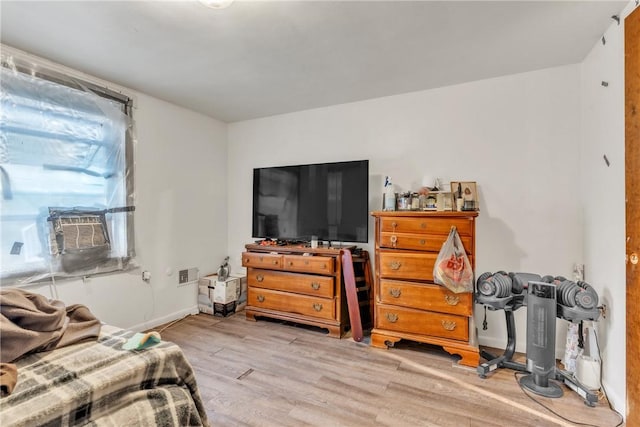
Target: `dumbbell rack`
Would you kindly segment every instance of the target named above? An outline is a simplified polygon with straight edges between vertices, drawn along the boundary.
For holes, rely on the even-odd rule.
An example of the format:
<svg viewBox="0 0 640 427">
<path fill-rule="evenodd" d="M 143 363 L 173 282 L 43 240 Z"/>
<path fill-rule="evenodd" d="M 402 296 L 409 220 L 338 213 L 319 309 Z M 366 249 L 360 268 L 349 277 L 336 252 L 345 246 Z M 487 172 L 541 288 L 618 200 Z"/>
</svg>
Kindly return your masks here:
<svg viewBox="0 0 640 427">
<path fill-rule="evenodd" d="M 512 360 L 515 353 L 516 343 L 516 332 L 514 312 L 524 305 L 524 295 L 512 295 L 508 297 L 484 299 L 481 303 L 491 310 L 504 310 L 507 329 L 507 343 L 504 354 L 496 356 L 484 350 L 481 350 L 481 356 L 488 361 L 480 364 L 477 368 L 478 375 L 484 379 L 488 373 L 498 368 L 507 368 L 519 371 L 527 371 L 525 365 Z"/>
<path fill-rule="evenodd" d="M 513 361 L 516 344 L 516 333 L 514 311 L 526 305 L 526 294 L 512 295 L 503 298 L 489 297 L 478 298 L 477 302 L 484 305 L 491 310 L 504 310 L 507 329 L 507 344 L 504 352 L 501 356 L 496 356 L 484 350 L 481 351 L 481 356 L 488 361 L 481 364 L 477 368 L 478 375 L 483 379 L 491 372 L 499 368 L 507 368 L 522 372 L 531 372 L 525 364 Z M 555 379 L 562 382 L 572 390 L 582 397 L 586 405 L 594 407 L 598 400 L 598 395 L 590 390 L 576 379 L 574 375 L 564 370 L 556 368 L 555 373 Z M 587 310 L 578 310 L 557 303 L 557 317 L 576 323 L 586 320 L 597 320 L 599 313 L 599 309 Z"/>
</svg>

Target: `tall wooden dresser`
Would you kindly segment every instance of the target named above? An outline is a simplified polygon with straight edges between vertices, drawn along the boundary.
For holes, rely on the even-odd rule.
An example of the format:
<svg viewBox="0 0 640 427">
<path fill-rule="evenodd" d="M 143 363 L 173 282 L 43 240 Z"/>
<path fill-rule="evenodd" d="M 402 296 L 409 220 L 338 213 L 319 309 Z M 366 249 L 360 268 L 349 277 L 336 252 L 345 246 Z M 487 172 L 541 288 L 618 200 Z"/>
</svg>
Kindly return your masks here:
<svg viewBox="0 0 640 427">
<path fill-rule="evenodd" d="M 478 212 L 377 211 L 372 213 L 375 218 L 375 305 L 374 328 L 371 334 L 371 346 L 387 348 L 404 339 L 437 345 L 449 353 L 461 356 L 460 364 L 475 367 L 479 364 L 479 352 L 473 312 L 474 306 L 473 293 L 455 293 L 433 282 L 433 269 L 439 252 L 449 233 L 452 226 L 456 227 L 472 266 L 475 270 L 475 222 Z"/>
</svg>

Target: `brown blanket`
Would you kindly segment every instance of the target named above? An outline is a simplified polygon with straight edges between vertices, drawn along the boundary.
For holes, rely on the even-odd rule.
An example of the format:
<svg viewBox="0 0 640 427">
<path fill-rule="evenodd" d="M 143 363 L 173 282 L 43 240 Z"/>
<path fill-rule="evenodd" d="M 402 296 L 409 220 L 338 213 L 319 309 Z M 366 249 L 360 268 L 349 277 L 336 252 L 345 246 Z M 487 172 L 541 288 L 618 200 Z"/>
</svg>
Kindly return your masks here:
<svg viewBox="0 0 640 427">
<path fill-rule="evenodd" d="M 0 397 L 4 397 L 11 394 L 17 382 L 17 368 L 15 364 L 5 363 L 0 363 Z"/>
<path fill-rule="evenodd" d="M 14 361 L 24 355 L 35 352 L 52 350 L 57 347 L 63 347 L 87 339 L 97 339 L 101 326 L 100 322 L 89 310 L 86 306 L 77 304 L 66 307 L 61 301 L 50 300 L 41 295 L 14 288 L 0 290 L 0 337 L 1 341 L 0 362 L 6 363 Z"/>
</svg>

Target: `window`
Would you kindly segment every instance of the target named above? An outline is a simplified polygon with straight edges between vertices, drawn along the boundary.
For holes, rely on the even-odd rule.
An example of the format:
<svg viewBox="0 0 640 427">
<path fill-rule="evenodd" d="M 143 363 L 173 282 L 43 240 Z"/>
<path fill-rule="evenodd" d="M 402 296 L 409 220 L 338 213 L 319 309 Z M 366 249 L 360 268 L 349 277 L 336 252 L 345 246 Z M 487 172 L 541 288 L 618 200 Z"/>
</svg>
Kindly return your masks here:
<svg viewBox="0 0 640 427">
<path fill-rule="evenodd" d="M 0 149 L 0 177 L 1 277 L 4 282 L 28 283 L 52 276 L 83 276 L 126 268 L 134 253 L 133 240 L 133 197 L 131 117 L 131 99 L 107 89 L 54 72 L 34 67 L 17 66 L 12 58 L 3 58 L 1 70 Z"/>
</svg>

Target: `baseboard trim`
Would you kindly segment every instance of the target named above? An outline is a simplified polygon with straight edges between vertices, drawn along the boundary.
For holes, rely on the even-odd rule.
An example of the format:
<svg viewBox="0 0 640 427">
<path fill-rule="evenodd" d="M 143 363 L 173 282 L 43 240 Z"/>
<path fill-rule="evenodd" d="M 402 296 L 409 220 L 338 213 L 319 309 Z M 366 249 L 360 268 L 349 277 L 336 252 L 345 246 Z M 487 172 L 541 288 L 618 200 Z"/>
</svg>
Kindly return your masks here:
<svg viewBox="0 0 640 427">
<path fill-rule="evenodd" d="M 178 311 L 156 318 L 147 321 L 133 326 L 128 329 L 138 332 L 148 330 L 160 325 L 171 322 L 171 321 L 178 320 L 186 316 L 195 314 L 199 313 L 198 306 L 194 304 L 194 306 Z"/>
<path fill-rule="evenodd" d="M 602 384 L 606 393 L 606 396 L 612 407 L 625 419 L 626 409 L 626 404 L 623 398 L 616 393 L 614 388 L 608 382 L 603 379 Z"/>
<path fill-rule="evenodd" d="M 506 346 L 506 342 L 502 339 L 494 338 L 484 336 L 486 337 L 479 337 L 479 342 L 480 346 L 485 346 L 494 348 L 499 349 L 504 349 Z M 516 352 L 526 354 L 526 337 L 521 340 L 523 342 L 516 341 Z M 556 359 L 562 359 L 564 356 L 565 348 L 556 346 L 555 353 Z"/>
</svg>

